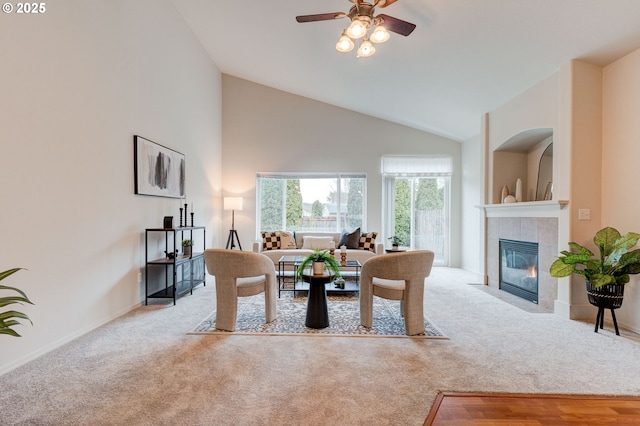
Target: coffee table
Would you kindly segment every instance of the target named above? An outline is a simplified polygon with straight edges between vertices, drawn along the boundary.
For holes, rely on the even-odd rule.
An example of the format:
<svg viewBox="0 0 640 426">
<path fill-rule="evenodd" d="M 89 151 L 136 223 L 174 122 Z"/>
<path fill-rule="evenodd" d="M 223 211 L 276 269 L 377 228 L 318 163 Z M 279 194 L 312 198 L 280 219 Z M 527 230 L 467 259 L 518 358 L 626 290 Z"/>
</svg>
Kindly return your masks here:
<svg viewBox="0 0 640 426">
<path fill-rule="evenodd" d="M 280 297 L 282 291 L 309 291 L 310 284 L 299 277 L 296 271 L 297 267 L 301 264 L 306 256 L 283 256 L 279 259 L 278 266 L 278 297 Z M 361 264 L 358 260 L 347 260 L 346 265 L 340 265 L 340 269 L 346 269 L 342 277 L 351 278 L 354 280 L 346 280 L 344 288 L 337 288 L 332 281 L 328 281 L 325 285 L 326 291 L 331 293 L 354 292 L 359 292 L 359 283 Z"/>
</svg>

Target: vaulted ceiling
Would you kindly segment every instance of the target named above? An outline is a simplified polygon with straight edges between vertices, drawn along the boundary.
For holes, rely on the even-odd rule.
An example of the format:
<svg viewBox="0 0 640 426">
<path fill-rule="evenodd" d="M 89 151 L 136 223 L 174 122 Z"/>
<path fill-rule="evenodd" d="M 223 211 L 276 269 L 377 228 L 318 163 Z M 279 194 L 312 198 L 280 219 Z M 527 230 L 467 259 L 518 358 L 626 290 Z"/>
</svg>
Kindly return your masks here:
<svg viewBox="0 0 640 426">
<path fill-rule="evenodd" d="M 297 24 L 295 16 L 331 12 L 347 12 L 353 4 L 348 0 L 172 0 L 179 12 L 201 42 L 221 72 L 295 94 L 462 141 L 479 134 L 481 115 L 494 109 L 559 69 L 561 65 L 574 58 L 603 66 L 640 47 L 640 0 L 399 0 L 385 8 L 375 11 L 417 24 L 415 31 L 407 37 L 392 33 L 390 41 L 377 46 L 377 54 L 368 58 L 357 58 L 354 51 L 344 54 L 336 51 L 335 43 L 348 23 L 348 18 Z"/>
</svg>

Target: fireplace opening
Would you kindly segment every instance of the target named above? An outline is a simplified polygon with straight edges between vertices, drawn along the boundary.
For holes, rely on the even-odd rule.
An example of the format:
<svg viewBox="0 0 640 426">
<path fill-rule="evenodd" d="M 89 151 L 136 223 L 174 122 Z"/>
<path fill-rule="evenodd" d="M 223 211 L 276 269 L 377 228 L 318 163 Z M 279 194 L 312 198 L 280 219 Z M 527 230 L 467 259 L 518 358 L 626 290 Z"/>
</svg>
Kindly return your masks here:
<svg viewBox="0 0 640 426">
<path fill-rule="evenodd" d="M 530 301 L 536 304 L 538 303 L 538 243 L 501 239 L 499 240 L 500 250 L 500 289 Z"/>
</svg>

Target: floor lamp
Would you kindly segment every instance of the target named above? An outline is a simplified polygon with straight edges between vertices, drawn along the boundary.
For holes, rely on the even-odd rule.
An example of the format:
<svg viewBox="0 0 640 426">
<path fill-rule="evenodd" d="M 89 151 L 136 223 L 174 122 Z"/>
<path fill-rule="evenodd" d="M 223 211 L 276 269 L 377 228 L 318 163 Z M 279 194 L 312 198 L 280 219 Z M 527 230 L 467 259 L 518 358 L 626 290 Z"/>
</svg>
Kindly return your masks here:
<svg viewBox="0 0 640 426">
<path fill-rule="evenodd" d="M 232 210 L 232 224 L 227 241 L 226 248 L 233 250 L 235 247 L 235 242 L 237 242 L 239 248 L 242 252 L 242 249 L 238 235 L 235 229 L 235 210 L 242 211 L 243 205 L 243 199 L 240 197 L 224 197 L 224 210 L 227 211 Z"/>
</svg>

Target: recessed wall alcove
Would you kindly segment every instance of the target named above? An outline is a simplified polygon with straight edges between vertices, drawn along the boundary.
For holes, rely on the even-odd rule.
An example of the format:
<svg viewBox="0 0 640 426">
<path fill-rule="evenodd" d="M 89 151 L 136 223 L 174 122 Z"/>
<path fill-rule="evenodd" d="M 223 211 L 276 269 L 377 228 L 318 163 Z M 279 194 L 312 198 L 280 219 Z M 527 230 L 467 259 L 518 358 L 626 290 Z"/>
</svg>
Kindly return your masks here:
<svg viewBox="0 0 640 426">
<path fill-rule="evenodd" d="M 552 178 L 547 174 L 552 173 L 553 165 L 552 149 L 547 150 L 553 141 L 553 128 L 537 128 L 523 131 L 511 137 L 493 151 L 492 192 L 491 203 L 496 204 L 502 203 L 502 189 L 506 184 L 511 195 L 515 195 L 516 179 L 522 179 L 522 202 L 544 200 L 545 187 L 552 182 Z M 541 179 L 541 183 L 539 184 L 539 174 L 542 170 L 547 175 Z M 543 158 L 548 161 L 540 162 Z"/>
</svg>

